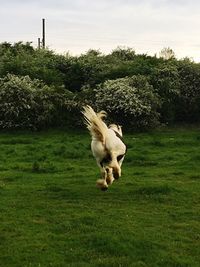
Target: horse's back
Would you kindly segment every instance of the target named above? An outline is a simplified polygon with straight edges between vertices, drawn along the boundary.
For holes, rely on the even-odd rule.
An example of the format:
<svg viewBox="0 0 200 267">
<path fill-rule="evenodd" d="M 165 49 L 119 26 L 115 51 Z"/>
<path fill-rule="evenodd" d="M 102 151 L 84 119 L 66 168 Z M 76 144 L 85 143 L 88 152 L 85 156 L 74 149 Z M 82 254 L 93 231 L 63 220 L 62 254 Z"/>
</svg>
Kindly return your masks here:
<svg viewBox="0 0 200 267">
<path fill-rule="evenodd" d="M 110 151 L 112 151 L 118 153 L 125 153 L 126 149 L 126 147 L 122 140 L 118 137 L 117 137 L 115 133 L 112 129 L 108 129 L 108 134 L 106 138 L 106 148 Z"/>
</svg>

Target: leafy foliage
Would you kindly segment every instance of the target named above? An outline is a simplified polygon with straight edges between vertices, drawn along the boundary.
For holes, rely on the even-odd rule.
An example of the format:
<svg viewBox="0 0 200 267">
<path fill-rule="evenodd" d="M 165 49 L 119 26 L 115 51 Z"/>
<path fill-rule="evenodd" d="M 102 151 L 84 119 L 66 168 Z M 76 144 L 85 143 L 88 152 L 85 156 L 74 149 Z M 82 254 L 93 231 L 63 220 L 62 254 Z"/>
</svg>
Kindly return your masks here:
<svg viewBox="0 0 200 267">
<path fill-rule="evenodd" d="M 20 42 L 13 45 L 11 45 L 8 43 L 2 43 L 0 46 L 0 60 L 1 64 L 0 71 L 0 76 L 2 77 L 9 73 L 21 76 L 29 76 L 33 79 L 38 79 L 43 80 L 44 83 L 48 85 L 62 85 L 64 79 L 62 73 L 57 69 L 59 64 L 64 60 L 62 56 L 55 55 L 52 51 L 48 50 L 36 50 L 28 43 L 24 44 Z"/>
<path fill-rule="evenodd" d="M 115 121 L 122 123 L 128 127 L 141 128 L 146 128 L 154 126 L 158 123 L 159 114 L 156 110 L 160 103 L 158 95 L 154 91 L 153 87 L 148 83 L 147 79 L 143 76 L 134 76 L 113 80 L 109 80 L 99 86 L 96 90 L 96 104 L 99 109 L 103 109 L 107 110 Z"/>
<path fill-rule="evenodd" d="M 1 89 L 1 106 L 7 117 L 15 118 L 10 114 L 15 114 L 16 123 L 10 124 L 9 119 L 6 124 L 1 123 L 1 128 L 23 127 L 38 127 L 67 124 L 74 125 L 80 125 L 80 111 L 83 104 L 87 103 L 93 106 L 102 107 L 110 112 L 112 116 L 120 121 L 124 120 L 124 124 L 135 127 L 146 127 L 156 125 L 158 121 L 173 124 L 180 122 L 189 123 L 200 122 L 200 65 L 187 59 L 177 60 L 173 51 L 169 48 L 165 48 L 160 52 L 160 57 L 137 54 L 132 48 L 118 47 L 106 56 L 98 50 L 90 50 L 86 53 L 79 56 L 72 56 L 68 53 L 64 55 L 59 55 L 47 49 L 34 49 L 30 42 L 24 43 L 20 42 L 13 44 L 5 42 L 0 44 L 0 67 Z M 16 99 L 23 97 L 27 100 L 21 101 L 21 107 L 15 98 L 13 86 L 8 74 L 12 75 L 17 84 L 18 91 Z M 24 111 L 29 118 L 33 114 L 42 114 L 38 120 L 29 119 L 30 125 L 26 120 L 22 123 L 21 117 L 25 116 Z M 10 102 L 6 102 L 8 97 L 11 101 L 11 94 L 14 99 Z M 130 82 L 134 77 L 134 85 Z M 141 82 L 135 86 L 136 80 Z M 108 108 L 112 102 L 112 110 Z M 1 115 L 3 123 L 5 116 Z M 7 103 L 13 103 L 6 107 Z M 146 79 L 146 83 L 141 81 Z M 7 91 L 3 93 L 7 86 Z M 125 98 L 126 94 L 130 97 Z"/>
<path fill-rule="evenodd" d="M 45 127 L 55 123 L 59 118 L 60 110 L 64 106 L 66 99 L 66 92 L 59 91 L 53 87 L 46 86 L 40 81 L 35 79 L 31 80 L 29 76 L 20 77 L 13 75 L 9 74 L 0 80 L 0 128 L 8 129 L 25 128 L 30 128 L 35 129 Z"/>
<path fill-rule="evenodd" d="M 112 51 L 111 56 L 114 57 L 115 57 L 121 60 L 126 61 L 132 60 L 135 59 L 136 54 L 134 50 L 131 48 L 129 48 L 121 47 L 120 46 L 118 47 Z"/>
<path fill-rule="evenodd" d="M 180 78 L 180 97 L 177 102 L 176 104 L 176 108 L 177 120 L 180 121 L 189 123 L 190 122 L 199 122 L 200 120 L 200 64 L 195 64 L 190 61 L 186 59 L 184 60 L 179 62 L 178 67 L 179 74 Z"/>
<path fill-rule="evenodd" d="M 171 61 L 169 65 L 169 63 L 165 64 L 163 64 L 159 67 L 155 68 L 152 74 L 151 75 L 151 83 L 161 98 L 162 102 L 162 104 L 159 110 L 161 114 L 161 121 L 164 122 L 174 122 L 175 118 L 175 112 L 177 99 L 179 98 L 180 94 L 180 83 L 179 74 L 176 66 L 171 64 Z"/>
</svg>

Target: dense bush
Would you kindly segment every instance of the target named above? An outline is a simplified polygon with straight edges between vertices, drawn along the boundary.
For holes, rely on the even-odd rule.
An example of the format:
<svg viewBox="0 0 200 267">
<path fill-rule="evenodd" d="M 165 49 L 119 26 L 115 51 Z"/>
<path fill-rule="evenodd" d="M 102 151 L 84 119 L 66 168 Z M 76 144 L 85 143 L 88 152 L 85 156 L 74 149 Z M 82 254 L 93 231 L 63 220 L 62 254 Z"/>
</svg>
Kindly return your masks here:
<svg viewBox="0 0 200 267">
<path fill-rule="evenodd" d="M 56 89 L 43 84 L 41 81 L 35 79 L 31 80 L 29 76 L 19 77 L 9 74 L 5 77 L 0 79 L 0 128 L 7 129 L 27 128 L 36 129 L 45 127 L 50 126 L 57 123 L 61 123 L 63 118 L 66 111 L 70 106 L 70 93 L 67 94 L 66 91 Z"/>
<path fill-rule="evenodd" d="M 172 123 L 175 121 L 176 111 L 176 104 L 179 98 L 180 94 L 180 80 L 178 71 L 176 66 L 172 64 L 171 63 L 166 63 L 154 69 L 151 75 L 150 82 L 153 86 L 156 91 L 159 95 L 162 101 L 162 105 L 160 106 L 159 111 L 161 114 L 161 121 L 165 123 Z"/>
<path fill-rule="evenodd" d="M 178 62 L 178 69 L 180 81 L 180 96 L 178 100 L 176 102 L 176 121 L 179 121 L 188 123 L 192 122 L 193 123 L 200 122 L 200 64 L 195 64 L 193 63 L 189 60 L 185 59 L 185 60 Z"/>
<path fill-rule="evenodd" d="M 42 80 L 45 84 L 50 85 L 62 85 L 64 80 L 64 75 L 59 71 L 58 67 L 61 63 L 61 62 L 65 61 L 65 57 L 56 55 L 51 51 L 42 49 L 38 50 L 33 48 L 29 43 L 24 44 L 20 42 L 13 45 L 8 43 L 4 43 L 0 44 L 0 77 L 3 77 L 9 73 L 14 74 L 20 76 L 28 76 L 32 79 L 37 79 Z"/>
<path fill-rule="evenodd" d="M 109 80 L 99 86 L 96 90 L 96 105 L 98 109 L 103 109 L 107 111 L 114 120 L 120 123 L 129 128 L 146 128 L 153 127 L 158 124 L 159 120 L 159 115 L 157 111 L 160 104 L 160 101 L 158 96 L 155 92 L 153 88 L 148 82 L 147 78 L 140 75 L 113 80 Z"/>
<path fill-rule="evenodd" d="M 138 54 L 131 48 L 119 47 L 106 56 L 97 50 L 90 50 L 86 53 L 79 56 L 59 55 L 47 49 L 34 49 L 30 43 L 19 42 L 14 44 L 6 43 L 0 43 L 0 107 L 0 128 L 35 128 L 48 127 L 54 125 L 80 125 L 80 111 L 83 104 L 87 103 L 109 111 L 113 118 L 132 127 L 149 127 L 157 124 L 158 120 L 163 123 L 175 123 L 180 122 L 189 123 L 200 122 L 200 65 L 187 59 L 177 60 L 174 53 L 169 47 L 161 50 L 160 57 Z"/>
</svg>

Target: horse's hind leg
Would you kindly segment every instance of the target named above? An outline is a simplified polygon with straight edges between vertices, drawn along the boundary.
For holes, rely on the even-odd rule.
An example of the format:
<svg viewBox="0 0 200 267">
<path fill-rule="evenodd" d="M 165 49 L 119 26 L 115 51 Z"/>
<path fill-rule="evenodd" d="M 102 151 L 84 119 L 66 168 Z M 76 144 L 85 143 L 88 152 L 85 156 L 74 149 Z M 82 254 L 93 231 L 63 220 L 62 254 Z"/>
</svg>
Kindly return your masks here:
<svg viewBox="0 0 200 267">
<path fill-rule="evenodd" d="M 97 187 L 101 189 L 102 191 L 106 191 L 108 188 L 107 177 L 108 175 L 106 169 L 99 164 L 97 163 L 100 168 L 102 177 L 102 179 L 98 179 L 96 182 Z"/>
<path fill-rule="evenodd" d="M 107 175 L 106 180 L 107 184 L 110 185 L 113 183 L 114 179 L 112 169 L 113 168 L 107 167 L 106 168 Z"/>
</svg>

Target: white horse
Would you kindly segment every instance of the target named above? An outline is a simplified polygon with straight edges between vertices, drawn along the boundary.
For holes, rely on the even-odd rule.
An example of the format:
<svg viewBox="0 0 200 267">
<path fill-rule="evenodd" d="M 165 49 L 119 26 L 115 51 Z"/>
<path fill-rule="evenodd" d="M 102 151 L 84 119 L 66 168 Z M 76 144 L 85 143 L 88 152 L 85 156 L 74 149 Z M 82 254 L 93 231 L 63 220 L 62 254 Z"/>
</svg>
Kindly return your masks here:
<svg viewBox="0 0 200 267">
<path fill-rule="evenodd" d="M 115 179 L 118 179 L 121 175 L 121 167 L 126 151 L 126 146 L 122 140 L 122 131 L 121 126 L 114 124 L 109 125 L 109 127 L 104 123 L 103 118 L 106 117 L 106 112 L 104 111 L 97 113 L 88 105 L 84 107 L 82 112 L 84 116 L 85 123 L 90 133 L 92 138 L 91 147 L 92 152 L 101 171 L 102 179 L 97 180 L 97 186 L 102 190 L 107 190 L 109 185 L 111 185 Z"/>
</svg>

